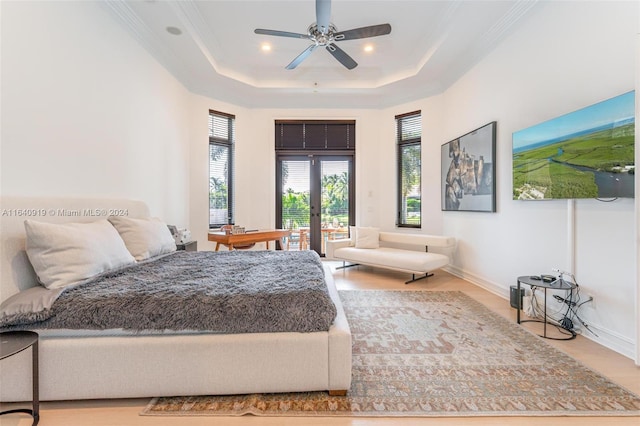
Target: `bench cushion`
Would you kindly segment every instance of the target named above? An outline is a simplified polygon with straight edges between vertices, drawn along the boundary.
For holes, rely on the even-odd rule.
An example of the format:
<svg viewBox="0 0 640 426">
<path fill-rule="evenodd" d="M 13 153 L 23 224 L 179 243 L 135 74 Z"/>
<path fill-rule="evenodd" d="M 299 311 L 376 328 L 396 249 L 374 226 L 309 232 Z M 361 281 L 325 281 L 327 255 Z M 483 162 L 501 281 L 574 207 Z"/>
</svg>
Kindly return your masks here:
<svg viewBox="0 0 640 426">
<path fill-rule="evenodd" d="M 433 235 L 419 234 L 412 234 L 388 232 L 380 232 L 379 237 L 381 242 L 397 243 L 402 244 L 435 247 L 451 247 L 455 246 L 455 238 L 451 237 Z"/>
<path fill-rule="evenodd" d="M 445 266 L 449 263 L 449 259 L 446 255 L 430 252 L 423 252 L 383 247 L 376 249 L 358 249 L 354 247 L 337 248 L 334 252 L 334 257 L 338 259 L 343 259 L 351 262 L 383 267 L 396 270 L 420 273 L 425 273 Z"/>
</svg>

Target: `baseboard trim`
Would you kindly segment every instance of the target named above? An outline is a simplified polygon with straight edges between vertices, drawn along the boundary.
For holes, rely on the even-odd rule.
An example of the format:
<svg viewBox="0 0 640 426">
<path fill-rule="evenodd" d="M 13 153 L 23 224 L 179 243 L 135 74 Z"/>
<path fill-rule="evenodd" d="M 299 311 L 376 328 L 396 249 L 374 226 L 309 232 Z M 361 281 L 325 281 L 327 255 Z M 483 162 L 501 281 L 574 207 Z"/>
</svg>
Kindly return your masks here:
<svg viewBox="0 0 640 426">
<path fill-rule="evenodd" d="M 601 325 L 589 322 L 588 326 L 598 335 L 596 336 L 586 330 L 581 331 L 581 335 L 590 340 L 633 360 L 635 360 L 635 348 L 634 343 L 630 339 L 615 332 Z M 465 280 L 486 290 L 508 301 L 510 297 L 510 285 L 506 288 L 502 285 L 496 283 L 452 265 L 442 268 L 443 270 L 455 276 Z"/>
<path fill-rule="evenodd" d="M 497 284 L 483 278 L 477 275 L 461 269 L 455 266 L 450 265 L 443 268 L 441 268 L 455 276 L 470 282 L 506 300 L 509 300 L 509 295 L 510 289 Z"/>
</svg>

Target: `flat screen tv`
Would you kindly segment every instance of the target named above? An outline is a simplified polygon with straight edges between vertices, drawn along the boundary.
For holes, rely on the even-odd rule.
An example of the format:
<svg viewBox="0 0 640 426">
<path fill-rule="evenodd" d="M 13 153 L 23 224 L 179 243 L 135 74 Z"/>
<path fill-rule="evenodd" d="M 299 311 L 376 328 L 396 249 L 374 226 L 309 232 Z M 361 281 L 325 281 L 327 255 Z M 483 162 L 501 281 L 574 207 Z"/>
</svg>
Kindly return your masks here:
<svg viewBox="0 0 640 426">
<path fill-rule="evenodd" d="M 513 199 L 520 200 L 597 198 L 634 198 L 635 153 L 634 146 L 635 122 L 635 93 L 632 91 L 513 133 Z"/>
</svg>

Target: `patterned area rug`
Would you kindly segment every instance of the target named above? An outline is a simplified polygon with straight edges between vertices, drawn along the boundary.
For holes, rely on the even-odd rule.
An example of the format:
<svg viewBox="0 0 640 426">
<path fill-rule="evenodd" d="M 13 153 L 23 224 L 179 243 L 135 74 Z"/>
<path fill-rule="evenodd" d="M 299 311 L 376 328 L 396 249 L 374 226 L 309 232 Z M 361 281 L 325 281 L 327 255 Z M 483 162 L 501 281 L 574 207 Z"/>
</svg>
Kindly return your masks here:
<svg viewBox="0 0 640 426">
<path fill-rule="evenodd" d="M 398 291 L 340 291 L 353 336 L 353 384 L 346 397 L 331 397 L 325 392 L 223 396 L 177 397 L 154 398 L 141 414 L 148 415 L 179 415 L 232 416 L 248 414 L 267 416 L 578 416 L 599 416 L 640 415 L 640 397 L 611 382 L 512 322 L 496 314 L 461 292 Z"/>
</svg>

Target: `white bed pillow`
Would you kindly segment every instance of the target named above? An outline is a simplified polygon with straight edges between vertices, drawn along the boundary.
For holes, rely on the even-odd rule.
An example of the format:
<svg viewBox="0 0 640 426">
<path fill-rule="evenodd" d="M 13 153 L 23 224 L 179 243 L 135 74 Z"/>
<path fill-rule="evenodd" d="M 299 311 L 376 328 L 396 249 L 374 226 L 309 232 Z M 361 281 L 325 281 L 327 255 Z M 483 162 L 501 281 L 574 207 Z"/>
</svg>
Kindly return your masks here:
<svg viewBox="0 0 640 426">
<path fill-rule="evenodd" d="M 379 228 L 369 227 L 356 227 L 355 247 L 365 249 L 375 249 L 379 248 Z"/>
<path fill-rule="evenodd" d="M 26 252 L 40 283 L 50 289 L 62 288 L 71 285 L 82 283 L 100 274 L 135 263 L 135 259 L 128 251 L 120 235 L 106 219 L 88 223 L 74 223 L 56 224 L 25 220 L 26 242 Z"/>
<path fill-rule="evenodd" d="M 167 225 L 161 220 L 157 218 L 133 218 L 112 216 L 108 219 L 120 235 L 129 251 L 137 261 L 145 260 L 153 257 L 172 252 L 176 250 L 176 245 L 173 237 Z"/>
</svg>

